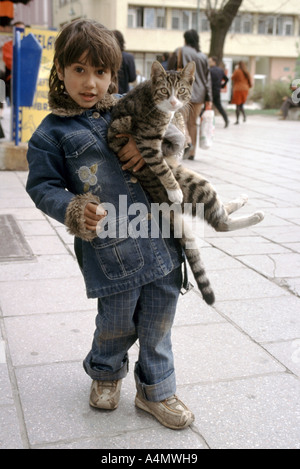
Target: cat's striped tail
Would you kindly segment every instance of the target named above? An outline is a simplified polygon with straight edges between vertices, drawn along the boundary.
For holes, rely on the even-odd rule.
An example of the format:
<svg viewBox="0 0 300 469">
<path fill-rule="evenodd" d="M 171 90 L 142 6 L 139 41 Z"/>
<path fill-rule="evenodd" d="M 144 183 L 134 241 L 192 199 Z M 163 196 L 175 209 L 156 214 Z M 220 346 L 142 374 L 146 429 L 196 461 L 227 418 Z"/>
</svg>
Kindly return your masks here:
<svg viewBox="0 0 300 469">
<path fill-rule="evenodd" d="M 212 287 L 208 278 L 198 249 L 185 249 L 185 254 L 195 279 L 198 287 L 202 295 L 205 302 L 209 305 L 213 305 L 215 301 L 215 296 Z"/>
</svg>

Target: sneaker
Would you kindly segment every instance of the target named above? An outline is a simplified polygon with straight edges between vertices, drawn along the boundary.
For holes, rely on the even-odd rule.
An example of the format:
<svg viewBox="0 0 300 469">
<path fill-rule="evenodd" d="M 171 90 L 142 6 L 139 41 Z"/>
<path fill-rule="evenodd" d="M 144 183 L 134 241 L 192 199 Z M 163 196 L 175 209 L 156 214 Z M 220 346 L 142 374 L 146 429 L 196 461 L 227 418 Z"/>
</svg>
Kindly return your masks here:
<svg viewBox="0 0 300 469">
<path fill-rule="evenodd" d="M 135 405 L 139 408 L 151 414 L 163 425 L 169 428 L 177 430 L 183 429 L 190 425 L 193 422 L 195 418 L 192 412 L 178 399 L 176 395 L 174 395 L 160 402 L 152 402 L 145 399 L 138 394 L 137 393 L 135 400 Z"/>
<path fill-rule="evenodd" d="M 106 381 L 101 381 L 93 380 L 91 387 L 90 400 L 89 402 L 91 406 L 101 409 L 113 410 L 117 408 L 119 403 L 122 380 Z"/>
</svg>

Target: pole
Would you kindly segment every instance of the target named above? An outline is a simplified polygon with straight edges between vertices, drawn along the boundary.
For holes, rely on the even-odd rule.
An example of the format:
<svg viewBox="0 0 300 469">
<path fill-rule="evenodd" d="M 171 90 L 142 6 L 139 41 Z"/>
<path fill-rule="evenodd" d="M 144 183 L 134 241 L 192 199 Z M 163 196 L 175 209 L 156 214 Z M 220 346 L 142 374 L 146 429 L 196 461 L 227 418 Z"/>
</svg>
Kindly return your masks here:
<svg viewBox="0 0 300 469">
<path fill-rule="evenodd" d="M 15 141 L 15 145 L 18 146 L 19 144 L 19 121 L 20 99 L 20 82 L 21 76 L 20 72 L 21 64 L 21 36 L 20 32 L 16 29 L 14 37 L 13 63 L 14 67 L 13 82 L 13 89 L 14 123 Z"/>
</svg>

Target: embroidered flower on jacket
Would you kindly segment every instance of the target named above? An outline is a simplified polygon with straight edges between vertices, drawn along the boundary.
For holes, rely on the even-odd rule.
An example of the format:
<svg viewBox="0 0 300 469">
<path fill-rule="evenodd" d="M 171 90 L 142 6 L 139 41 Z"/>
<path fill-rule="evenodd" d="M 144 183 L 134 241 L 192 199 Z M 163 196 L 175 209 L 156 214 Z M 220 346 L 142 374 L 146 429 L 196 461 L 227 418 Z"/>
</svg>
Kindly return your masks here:
<svg viewBox="0 0 300 469">
<path fill-rule="evenodd" d="M 80 167 L 78 171 L 77 171 L 79 179 L 84 183 L 84 192 L 88 192 L 90 188 L 90 186 L 95 186 L 97 183 L 97 178 L 96 174 L 97 172 L 98 166 L 99 165 L 95 164 L 90 167 L 84 166 Z"/>
</svg>

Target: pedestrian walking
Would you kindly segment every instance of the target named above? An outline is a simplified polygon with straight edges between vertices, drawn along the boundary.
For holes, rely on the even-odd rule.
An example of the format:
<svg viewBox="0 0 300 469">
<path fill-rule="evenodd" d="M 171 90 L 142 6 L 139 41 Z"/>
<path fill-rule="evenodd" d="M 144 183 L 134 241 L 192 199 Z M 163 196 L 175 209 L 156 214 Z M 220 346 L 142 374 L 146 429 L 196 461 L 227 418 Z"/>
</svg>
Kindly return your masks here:
<svg viewBox="0 0 300 469">
<path fill-rule="evenodd" d="M 235 125 L 239 125 L 239 118 L 242 113 L 244 122 L 246 122 L 246 115 L 245 111 L 244 106 L 248 98 L 249 90 L 252 86 L 251 78 L 246 66 L 246 64 L 242 61 L 240 61 L 234 72 L 232 76 L 233 88 L 232 104 L 236 104 L 236 120 Z"/>
<path fill-rule="evenodd" d="M 136 79 L 136 70 L 134 56 L 131 54 L 125 51 L 125 42 L 123 34 L 119 30 L 113 31 L 116 38 L 120 47 L 122 54 L 122 63 L 120 69 L 118 73 L 118 91 L 120 94 L 124 94 L 128 92 L 130 88 L 130 83 L 133 83 Z"/>
<path fill-rule="evenodd" d="M 212 95 L 211 78 L 208 60 L 207 56 L 203 53 L 200 50 L 199 36 L 196 30 L 191 29 L 184 33 L 184 39 L 185 43 L 184 47 L 178 48 L 171 57 L 169 61 L 169 69 L 180 69 L 186 66 L 189 62 L 194 61 L 196 65 L 195 82 L 194 82 L 189 113 L 187 120 L 187 127 L 191 140 L 188 158 L 193 160 L 195 156 L 197 137 L 197 120 L 205 103 L 206 109 L 211 109 L 213 99 Z"/>
<path fill-rule="evenodd" d="M 140 350 L 134 371 L 137 392 L 135 400 L 136 406 L 152 415 L 164 426 L 174 429 L 186 428 L 194 419 L 193 413 L 175 396 L 176 385 L 171 338 L 171 329 L 182 282 L 182 254 L 178 242 L 172 237 L 165 239 L 159 232 L 155 238 L 124 235 L 124 223 L 126 233 L 130 233 L 128 218 L 133 205 L 143 204 L 151 211 L 149 198 L 127 168 L 141 169 L 144 162 L 132 137 L 119 153 L 119 158 L 108 148 L 106 136 L 110 119 L 110 111 L 117 99 L 112 93 L 116 91 L 117 75 L 122 59 L 120 49 L 112 33 L 99 23 L 89 20 L 78 20 L 66 25 L 56 39 L 54 61 L 50 76 L 49 105 L 52 111 L 40 125 L 31 138 L 28 150 L 29 174 L 26 188 L 38 208 L 48 215 L 65 224 L 75 237 L 75 252 L 84 277 L 88 298 L 98 298 L 98 310 L 95 333 L 91 348 L 82 365 L 92 381 L 89 403 L 94 408 L 113 410 L 119 403 L 122 380 L 128 373 L 128 351 L 138 338 Z M 110 236 L 103 236 L 107 212 L 100 203 L 112 206 L 116 209 Z M 151 222 L 150 216 L 147 221 L 150 234 Z"/>
<path fill-rule="evenodd" d="M 225 128 L 227 128 L 229 124 L 228 116 L 225 110 L 222 105 L 221 100 L 221 89 L 225 88 L 229 80 L 222 67 L 217 66 L 218 60 L 216 57 L 210 57 L 209 60 L 210 69 L 212 85 L 213 103 L 216 108 L 219 112 L 223 118 L 225 123 Z"/>
</svg>

